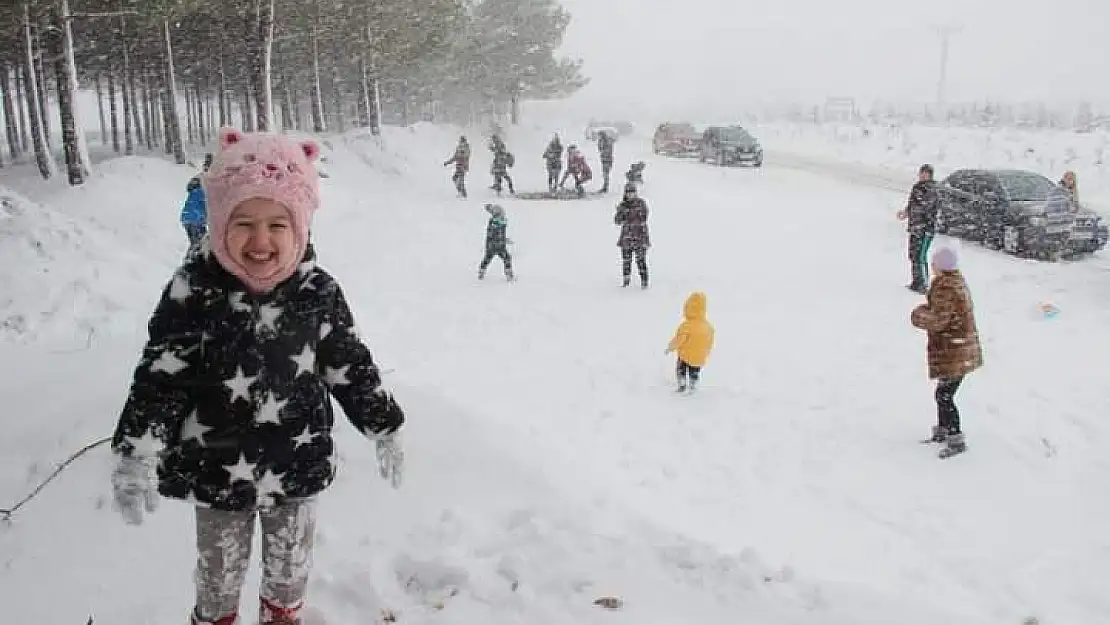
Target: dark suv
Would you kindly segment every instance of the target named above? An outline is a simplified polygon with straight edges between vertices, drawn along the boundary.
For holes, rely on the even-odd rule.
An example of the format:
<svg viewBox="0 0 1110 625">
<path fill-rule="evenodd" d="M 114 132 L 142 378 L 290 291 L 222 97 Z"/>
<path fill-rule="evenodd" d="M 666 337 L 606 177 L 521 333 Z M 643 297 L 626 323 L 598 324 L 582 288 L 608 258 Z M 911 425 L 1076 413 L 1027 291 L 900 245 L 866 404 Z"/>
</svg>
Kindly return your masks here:
<svg viewBox="0 0 1110 625">
<path fill-rule="evenodd" d="M 763 150 L 758 140 L 742 127 L 735 126 L 712 126 L 707 128 L 702 135 L 699 158 L 701 162 L 712 161 L 721 166 L 726 166 L 747 163 L 755 167 L 761 167 L 763 163 Z"/>
<path fill-rule="evenodd" d="M 1057 259 L 1066 252 L 1075 222 L 1075 215 L 1070 209 L 1068 196 L 1053 182 L 1040 174 L 1018 170 L 996 170 L 962 169 L 952 173 L 937 187 L 940 200 L 937 229 L 941 233 L 981 243 L 992 249 L 1000 249 L 1012 254 Z"/>
</svg>

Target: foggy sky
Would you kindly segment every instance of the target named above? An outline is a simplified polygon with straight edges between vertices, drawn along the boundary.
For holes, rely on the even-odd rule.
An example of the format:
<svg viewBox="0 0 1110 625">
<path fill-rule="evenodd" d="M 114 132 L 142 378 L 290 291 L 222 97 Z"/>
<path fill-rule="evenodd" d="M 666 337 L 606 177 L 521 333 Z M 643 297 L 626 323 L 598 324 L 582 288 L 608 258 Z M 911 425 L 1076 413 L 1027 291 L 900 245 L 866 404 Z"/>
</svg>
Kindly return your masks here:
<svg viewBox="0 0 1110 625">
<path fill-rule="evenodd" d="M 951 38 L 947 101 L 988 99 L 1074 101 L 1085 99 L 1110 102 L 1110 82 L 1105 79 L 1110 53 L 1110 0 L 1054 0 L 1048 3 L 1025 0 L 741 0 L 560 0 L 574 16 L 564 44 L 564 53 L 582 58 L 592 82 L 575 100 L 612 107 L 631 106 L 641 111 L 683 110 L 717 103 L 718 109 L 745 102 L 787 100 L 823 101 L 826 96 L 852 96 L 864 101 L 879 99 L 931 102 L 936 100 L 940 61 L 940 39 L 932 26 L 950 23 L 963 28 Z"/>
</svg>

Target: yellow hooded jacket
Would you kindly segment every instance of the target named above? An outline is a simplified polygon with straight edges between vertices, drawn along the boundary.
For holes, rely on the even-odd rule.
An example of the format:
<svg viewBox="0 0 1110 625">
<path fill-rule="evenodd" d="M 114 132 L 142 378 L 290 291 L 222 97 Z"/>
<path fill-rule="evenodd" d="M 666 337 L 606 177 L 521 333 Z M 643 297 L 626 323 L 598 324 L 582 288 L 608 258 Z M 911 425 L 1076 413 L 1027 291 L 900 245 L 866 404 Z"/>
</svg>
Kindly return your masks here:
<svg viewBox="0 0 1110 625">
<path fill-rule="evenodd" d="M 668 351 L 678 350 L 678 357 L 689 365 L 699 367 L 704 366 L 713 347 L 715 336 L 715 328 L 706 320 L 706 295 L 702 292 L 694 292 L 687 299 L 684 306 L 684 320 L 679 326 L 674 337 L 668 345 Z"/>
</svg>

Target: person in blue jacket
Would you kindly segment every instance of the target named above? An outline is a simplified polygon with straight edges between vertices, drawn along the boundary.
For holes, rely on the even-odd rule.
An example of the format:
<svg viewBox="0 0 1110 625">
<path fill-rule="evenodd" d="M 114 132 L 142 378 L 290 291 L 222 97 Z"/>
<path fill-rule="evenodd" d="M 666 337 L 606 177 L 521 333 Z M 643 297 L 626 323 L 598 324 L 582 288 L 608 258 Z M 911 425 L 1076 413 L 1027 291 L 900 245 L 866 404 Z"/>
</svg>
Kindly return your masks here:
<svg viewBox="0 0 1110 625">
<path fill-rule="evenodd" d="M 189 241 L 190 249 L 196 248 L 207 231 L 207 215 L 205 194 L 200 182 L 200 175 L 191 178 L 187 184 L 187 197 L 181 211 L 180 219 Z M 207 172 L 212 164 L 212 153 L 205 155 L 203 166 L 203 171 Z"/>
</svg>

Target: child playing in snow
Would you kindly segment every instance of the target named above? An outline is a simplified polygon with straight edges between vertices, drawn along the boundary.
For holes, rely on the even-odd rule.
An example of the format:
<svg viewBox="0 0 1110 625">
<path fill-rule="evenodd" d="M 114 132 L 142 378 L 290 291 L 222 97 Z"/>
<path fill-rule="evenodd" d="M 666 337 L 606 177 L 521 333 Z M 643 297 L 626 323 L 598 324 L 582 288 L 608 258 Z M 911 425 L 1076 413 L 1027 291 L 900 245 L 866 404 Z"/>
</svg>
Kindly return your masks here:
<svg viewBox="0 0 1110 625">
<path fill-rule="evenodd" d="M 379 370 L 360 338 L 343 292 L 334 278 L 318 265 L 308 236 L 311 218 L 318 207 L 317 143 L 264 134 L 246 134 L 227 128 L 220 130 L 220 149 L 202 181 L 207 197 L 209 235 L 198 254 L 186 260 L 166 286 L 149 322 L 149 336 L 111 443 L 119 462 L 112 475 L 115 508 L 133 525 L 155 510 L 158 494 L 195 504 L 197 536 L 196 602 L 191 617 L 192 625 L 235 625 L 238 621 L 240 591 L 249 562 L 256 517 L 263 531 L 259 622 L 263 625 L 298 625 L 308 583 L 315 524 L 314 497 L 332 483 L 336 472 L 329 394 L 338 400 L 351 424 L 376 443 L 381 472 L 398 487 L 403 461 L 398 432 L 405 419 L 401 408 L 381 384 Z"/>
<path fill-rule="evenodd" d="M 493 258 L 497 256 L 502 259 L 504 271 L 507 280 L 514 281 L 511 257 L 506 246 L 511 242 L 507 237 L 507 221 L 503 207 L 497 204 L 486 204 L 485 208 L 491 215 L 487 225 L 485 244 L 485 254 L 480 263 L 478 275 L 479 280 L 484 279 L 486 271 Z"/>
<path fill-rule="evenodd" d="M 703 368 L 713 347 L 715 338 L 715 329 L 706 317 L 706 295 L 701 292 L 693 292 L 687 299 L 684 306 L 684 318 L 664 353 L 669 354 L 677 350 L 676 374 L 678 386 L 676 392 L 685 392 L 688 388 L 692 393 L 696 388 Z"/>
<path fill-rule="evenodd" d="M 934 276 L 927 293 L 927 302 L 916 307 L 911 314 L 912 325 L 927 332 L 927 355 L 929 378 L 938 380 L 935 395 L 938 414 L 937 425 L 933 427 L 931 441 L 947 445 L 940 452 L 940 457 L 945 458 L 965 451 L 966 446 L 954 397 L 965 377 L 983 365 L 983 357 L 970 293 L 959 267 L 956 253 L 951 248 L 942 248 L 935 253 L 931 264 Z"/>
</svg>

